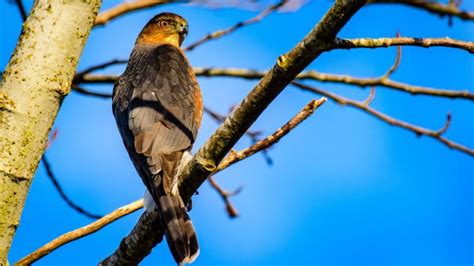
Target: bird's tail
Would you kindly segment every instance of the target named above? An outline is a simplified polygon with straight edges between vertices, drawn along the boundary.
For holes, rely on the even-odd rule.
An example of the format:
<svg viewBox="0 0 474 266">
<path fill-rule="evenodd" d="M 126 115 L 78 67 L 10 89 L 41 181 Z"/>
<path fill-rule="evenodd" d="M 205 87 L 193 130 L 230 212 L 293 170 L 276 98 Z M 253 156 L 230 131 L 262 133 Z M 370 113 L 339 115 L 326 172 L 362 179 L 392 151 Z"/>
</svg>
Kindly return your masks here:
<svg viewBox="0 0 474 266">
<path fill-rule="evenodd" d="M 159 200 L 158 207 L 162 216 L 161 218 L 165 232 L 167 242 L 171 252 L 176 262 L 180 264 L 183 263 L 191 263 L 196 259 L 199 254 L 199 247 L 195 230 L 191 220 L 188 215 L 184 203 L 179 195 L 174 195 L 169 194 L 165 195 L 160 195 Z"/>
</svg>

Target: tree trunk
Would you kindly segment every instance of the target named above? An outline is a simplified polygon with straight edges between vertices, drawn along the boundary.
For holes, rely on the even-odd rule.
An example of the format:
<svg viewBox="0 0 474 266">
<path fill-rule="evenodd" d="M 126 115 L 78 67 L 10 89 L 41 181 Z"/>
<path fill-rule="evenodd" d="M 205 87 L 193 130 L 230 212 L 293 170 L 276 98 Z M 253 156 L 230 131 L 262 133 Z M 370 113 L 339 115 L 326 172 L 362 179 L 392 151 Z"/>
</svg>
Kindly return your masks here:
<svg viewBox="0 0 474 266">
<path fill-rule="evenodd" d="M 34 174 L 45 147 L 47 137 L 63 98 L 69 93 L 71 84 L 79 58 L 97 14 L 102 0 L 72 0 L 66 1 L 44 0 L 36 0 L 32 12 L 23 26 L 22 33 L 14 53 L 4 73 L 0 88 L 0 265 L 7 265 L 7 257 L 13 237 L 16 231 L 30 185 Z"/>
</svg>

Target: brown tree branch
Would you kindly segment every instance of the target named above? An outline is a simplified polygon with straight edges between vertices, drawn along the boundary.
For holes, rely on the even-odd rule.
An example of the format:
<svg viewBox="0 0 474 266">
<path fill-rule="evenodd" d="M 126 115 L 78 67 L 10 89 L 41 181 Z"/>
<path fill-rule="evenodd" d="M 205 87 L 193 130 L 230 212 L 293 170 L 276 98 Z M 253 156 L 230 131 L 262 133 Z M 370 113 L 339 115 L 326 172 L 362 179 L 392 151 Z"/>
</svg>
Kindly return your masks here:
<svg viewBox="0 0 474 266">
<path fill-rule="evenodd" d="M 109 93 L 106 93 L 94 92 L 83 88 L 78 86 L 71 87 L 73 91 L 83 95 L 92 96 L 96 97 L 101 98 L 107 99 L 112 97 L 113 96 Z"/>
<path fill-rule="evenodd" d="M 129 61 L 127 60 L 114 59 L 97 65 L 92 66 L 81 71 L 76 73 L 74 77 L 74 80 L 79 80 L 85 75 L 91 73 L 95 71 L 104 69 L 110 66 L 116 65 L 119 64 L 125 64 Z"/>
<path fill-rule="evenodd" d="M 143 201 L 144 200 L 140 199 L 121 207 L 90 224 L 67 233 L 62 235 L 55 239 L 16 262 L 15 265 L 29 265 L 35 262 L 60 247 L 68 243 L 98 231 L 107 225 L 115 221 L 120 218 L 132 213 L 139 209 L 143 207 Z"/>
<path fill-rule="evenodd" d="M 221 162 L 217 168 L 208 179 L 211 185 L 219 194 L 224 201 L 228 213 L 230 217 L 236 217 L 238 213 L 229 200 L 229 197 L 238 193 L 240 189 L 232 193 L 224 191 L 216 182 L 212 177 L 212 176 L 226 168 L 259 152 L 265 151 L 266 149 L 275 144 L 297 126 L 311 115 L 313 114 L 315 110 L 321 106 L 327 100 L 324 97 L 318 100 L 312 100 L 290 120 L 272 134 L 261 140 L 249 147 L 240 151 L 231 151 L 227 157 Z"/>
<path fill-rule="evenodd" d="M 349 75 L 343 75 L 317 72 L 317 71 L 312 70 L 300 73 L 296 78 L 300 80 L 314 80 L 322 82 L 329 82 L 340 83 L 357 86 L 362 88 L 374 86 L 380 86 L 401 91 L 407 92 L 414 95 L 426 95 L 440 97 L 467 99 L 473 101 L 474 99 L 474 94 L 468 90 L 450 90 L 419 86 L 399 82 L 383 77 L 385 76 L 374 78 L 363 78 L 353 77 Z M 262 78 L 265 74 L 265 72 L 256 70 L 239 68 L 200 68 L 193 68 L 197 76 L 206 77 L 232 77 L 248 79 L 257 79 Z M 108 84 L 113 83 L 117 80 L 117 75 L 84 75 L 81 80 L 76 80 L 75 83 L 80 84 Z"/>
<path fill-rule="evenodd" d="M 25 21 L 27 17 L 27 14 L 24 6 L 22 0 L 15 0 L 15 2 L 18 8 L 20 14 L 23 21 Z"/>
<path fill-rule="evenodd" d="M 289 1 L 287 0 L 283 0 L 269 7 L 256 16 L 252 18 L 238 23 L 226 29 L 216 31 L 207 35 L 199 40 L 191 44 L 184 49 L 186 51 L 190 51 L 201 45 L 206 42 L 219 38 L 232 33 L 245 26 L 259 22 L 269 15 L 283 6 Z"/>
<path fill-rule="evenodd" d="M 62 188 L 52 170 L 50 163 L 45 154 L 44 153 L 41 161 L 42 161 L 44 165 L 47 175 L 60 195 L 61 198 L 65 201 L 67 205 L 79 213 L 89 218 L 94 219 L 99 219 L 103 216 L 95 214 L 94 214 L 86 210 L 79 206 L 70 199 L 66 194 Z"/>
<path fill-rule="evenodd" d="M 366 48 L 375 48 L 395 46 L 415 46 L 428 48 L 431 47 L 448 47 L 460 49 L 464 50 L 470 53 L 474 53 L 474 42 L 463 41 L 459 40 L 452 39 L 448 37 L 442 38 L 427 38 L 405 37 L 397 37 L 393 38 L 368 38 L 346 39 L 342 39 L 340 38 L 336 39 L 333 45 L 330 49 L 343 49 Z"/>
<path fill-rule="evenodd" d="M 205 106 L 204 107 L 204 112 L 206 113 L 218 123 L 223 123 L 225 120 L 226 116 L 220 114 L 212 110 Z M 262 133 L 261 131 L 255 131 L 249 130 L 244 134 L 251 140 L 252 144 L 254 144 L 259 141 L 259 138 Z M 269 155 L 267 150 L 263 150 L 261 154 L 262 154 L 268 165 L 272 165 L 272 160 Z"/>
<path fill-rule="evenodd" d="M 242 187 L 239 188 L 232 192 L 226 191 L 220 187 L 216 181 L 212 177 L 208 177 L 208 181 L 211 186 L 220 196 L 224 202 L 225 203 L 226 211 L 228 214 L 230 218 L 235 218 L 239 216 L 239 214 L 237 210 L 230 201 L 230 197 L 235 195 L 241 192 L 242 188 Z"/>
<path fill-rule="evenodd" d="M 450 4 L 446 5 L 435 1 L 421 0 L 369 0 L 368 3 L 373 4 L 386 4 L 390 3 L 395 4 L 400 4 L 409 6 L 421 9 L 437 15 L 444 16 L 454 16 L 464 20 L 474 20 L 474 12 L 465 11 L 461 10 L 457 5 Z"/>
<path fill-rule="evenodd" d="M 471 100 L 474 100 L 474 94 L 467 90 L 449 90 L 418 86 L 394 81 L 385 76 L 374 78 L 360 78 L 347 75 L 342 75 L 318 72 L 313 70 L 300 73 L 296 78 L 300 80 L 314 80 L 322 82 L 329 82 L 340 83 L 362 87 L 381 86 L 388 88 L 406 92 L 416 95 L 416 94 L 451 98 L 459 98 Z M 194 68 L 195 72 L 197 76 L 210 77 L 235 77 L 247 79 L 257 79 L 262 77 L 266 72 L 249 69 L 225 68 Z M 112 76 L 99 76 L 97 79 L 103 81 L 116 79 Z M 92 76 L 88 76 L 90 82 L 96 79 Z"/>
<path fill-rule="evenodd" d="M 451 120 L 451 116 L 449 113 L 445 124 L 440 130 L 432 130 L 423 128 L 391 117 L 370 107 L 367 101 L 361 102 L 348 99 L 333 93 L 329 92 L 294 81 L 293 84 L 301 89 L 321 95 L 333 100 L 338 104 L 350 106 L 361 110 L 389 124 L 414 132 L 418 136 L 422 136 L 422 135 L 430 137 L 440 142 L 453 149 L 458 150 L 474 157 L 474 150 L 457 143 L 442 136 L 446 131 L 450 124 Z M 373 95 L 369 97 L 373 98 Z"/>
<path fill-rule="evenodd" d="M 394 63 L 385 74 L 380 78 L 385 79 L 389 79 L 392 74 L 399 68 L 401 61 L 402 52 L 402 48 L 401 46 L 397 46 L 397 52 Z M 397 33 L 397 37 L 399 37 L 399 35 L 401 34 Z"/>
<path fill-rule="evenodd" d="M 109 224 L 143 207 L 143 200 L 141 199 L 119 208 L 100 219 L 90 224 L 62 235 L 18 261 L 15 265 L 28 265 L 40 259 L 60 247 L 68 243 L 93 233 L 99 230 Z M 249 147 L 238 152 L 231 152 L 219 165 L 213 175 L 234 164 L 247 158 L 263 150 L 276 143 L 298 125 L 307 118 L 326 101 L 326 97 L 320 99 L 311 101 L 289 121 L 272 134 Z M 233 192 L 229 192 L 222 190 L 210 175 L 209 179 L 212 186 L 217 189 L 220 195 L 227 198 L 240 192 L 240 188 Z M 152 216 L 157 212 L 146 212 L 142 215 L 143 223 L 158 219 Z M 136 255 L 122 253 L 117 256 L 122 258 L 126 257 L 132 258 Z M 157 233 L 161 228 L 155 224 L 148 224 L 147 226 L 155 227 Z M 123 245 L 129 245 L 135 243 L 141 242 L 137 239 Z M 226 208 L 233 208 L 229 201 L 230 206 L 226 206 Z M 229 214 L 233 210 L 228 210 Z M 132 250 L 140 250 L 138 249 L 129 249 Z M 147 244 L 151 246 L 151 242 Z M 125 260 L 117 260 L 122 262 Z M 234 213 L 237 210 L 233 209 Z"/>
<path fill-rule="evenodd" d="M 184 2 L 186 1 L 172 0 L 137 0 L 131 1 L 127 0 L 122 3 L 114 7 L 100 13 L 98 15 L 95 21 L 94 26 L 102 26 L 106 24 L 112 20 L 118 17 L 135 11 L 169 3 L 178 2 Z"/>
<path fill-rule="evenodd" d="M 311 115 L 313 114 L 315 110 L 325 103 L 327 99 L 324 97 L 318 100 L 313 100 L 306 104 L 303 109 L 299 111 L 296 115 L 285 124 L 277 130 L 272 134 L 263 139 L 251 146 L 245 149 L 236 152 L 232 152 L 220 163 L 216 169 L 212 174 L 213 175 L 234 164 L 259 152 L 273 145 L 286 135 L 297 126 Z"/>
<path fill-rule="evenodd" d="M 349 20 L 366 2 L 365 0 L 336 0 L 330 9 L 321 20 L 301 42 L 289 52 L 279 57 L 276 64 L 266 74 L 258 84 L 198 151 L 190 162 L 184 169 L 180 177 L 180 193 L 184 201 L 188 202 L 191 197 L 200 185 L 215 171 L 222 160 L 234 145 L 266 108 L 278 95 L 301 71 L 326 50 L 327 46 L 332 44 L 337 34 Z M 116 259 L 120 254 L 133 250 L 140 250 L 144 254 L 149 252 L 151 248 L 133 240 L 156 234 L 152 228 L 143 225 L 144 221 L 140 220 L 134 228 L 141 228 L 133 231 L 125 238 L 116 252 L 103 261 L 101 265 L 109 265 L 121 263 L 121 261 Z M 135 257 L 134 263 L 140 262 L 145 256 Z"/>
</svg>

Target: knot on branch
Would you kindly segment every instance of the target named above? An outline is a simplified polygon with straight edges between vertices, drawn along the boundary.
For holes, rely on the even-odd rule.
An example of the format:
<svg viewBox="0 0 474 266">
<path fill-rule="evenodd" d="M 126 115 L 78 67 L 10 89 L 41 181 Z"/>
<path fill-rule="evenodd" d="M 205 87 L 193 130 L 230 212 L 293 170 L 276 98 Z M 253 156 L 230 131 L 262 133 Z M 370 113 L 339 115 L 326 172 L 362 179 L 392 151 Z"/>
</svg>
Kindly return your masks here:
<svg viewBox="0 0 474 266">
<path fill-rule="evenodd" d="M 276 64 L 278 68 L 284 71 L 287 71 L 291 65 L 291 60 L 287 59 L 290 58 L 285 54 L 281 55 L 280 55 L 277 60 L 277 64 Z"/>
<path fill-rule="evenodd" d="M 197 158 L 196 159 L 197 163 L 205 170 L 209 172 L 214 172 L 217 168 L 216 163 L 212 161 L 204 159 L 205 158 L 199 157 Z"/>
</svg>

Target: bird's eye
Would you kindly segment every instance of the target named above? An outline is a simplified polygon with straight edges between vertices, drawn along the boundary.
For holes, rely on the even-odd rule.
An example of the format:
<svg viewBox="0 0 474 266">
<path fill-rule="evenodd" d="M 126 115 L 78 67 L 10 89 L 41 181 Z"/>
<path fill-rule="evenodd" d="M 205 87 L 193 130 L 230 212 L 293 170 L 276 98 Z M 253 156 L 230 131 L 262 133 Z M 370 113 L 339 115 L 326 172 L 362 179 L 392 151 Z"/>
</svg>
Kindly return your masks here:
<svg viewBox="0 0 474 266">
<path fill-rule="evenodd" d="M 158 22 L 158 25 L 161 27 L 165 27 L 169 25 L 169 23 L 167 21 L 163 20 L 162 20 Z"/>
</svg>

